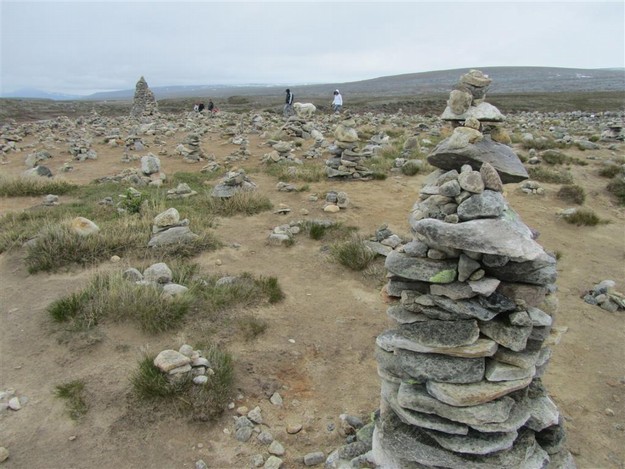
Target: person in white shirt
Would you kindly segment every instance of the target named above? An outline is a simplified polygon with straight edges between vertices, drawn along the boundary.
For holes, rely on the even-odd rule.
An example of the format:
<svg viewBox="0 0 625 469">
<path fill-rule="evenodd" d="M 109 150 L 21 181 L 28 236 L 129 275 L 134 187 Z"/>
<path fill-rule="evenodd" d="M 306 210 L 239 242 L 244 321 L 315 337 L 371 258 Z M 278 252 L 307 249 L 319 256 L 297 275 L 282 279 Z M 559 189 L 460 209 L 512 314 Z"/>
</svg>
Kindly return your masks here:
<svg viewBox="0 0 625 469">
<path fill-rule="evenodd" d="M 333 111 L 336 113 L 340 113 L 343 103 L 342 97 L 338 89 L 334 91 L 334 98 L 332 104 Z"/>
</svg>

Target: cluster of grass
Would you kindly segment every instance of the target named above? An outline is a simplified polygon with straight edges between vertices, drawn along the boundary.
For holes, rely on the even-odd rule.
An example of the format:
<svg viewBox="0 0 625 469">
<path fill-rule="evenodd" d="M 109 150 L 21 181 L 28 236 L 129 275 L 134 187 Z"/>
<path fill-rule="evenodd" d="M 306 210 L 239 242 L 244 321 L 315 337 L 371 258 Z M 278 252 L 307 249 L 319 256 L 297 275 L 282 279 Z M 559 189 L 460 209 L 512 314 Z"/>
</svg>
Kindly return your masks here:
<svg viewBox="0 0 625 469">
<path fill-rule="evenodd" d="M 88 405 L 85 400 L 85 391 L 84 393 L 85 383 L 81 380 L 76 380 L 55 386 L 55 396 L 65 400 L 67 409 L 70 416 L 73 420 L 77 420 L 84 416 L 88 410 Z"/>
<path fill-rule="evenodd" d="M 412 176 L 417 174 L 421 171 L 422 167 L 422 166 L 413 161 L 407 161 L 401 168 L 402 175 L 403 174 L 407 176 Z"/>
<path fill-rule="evenodd" d="M 605 224 L 609 222 L 606 220 L 602 220 L 593 210 L 586 208 L 581 208 L 576 210 L 573 214 L 569 215 L 564 218 L 568 223 L 573 224 L 579 226 L 595 226 L 599 224 Z"/>
<path fill-rule="evenodd" d="M 200 205 L 204 207 L 212 214 L 222 216 L 231 216 L 240 214 L 245 215 L 252 215 L 273 209 L 273 205 L 269 198 L 254 191 L 238 191 L 232 197 L 224 198 L 206 197 Z"/>
<path fill-rule="evenodd" d="M 541 154 L 541 157 L 544 162 L 551 165 L 562 164 L 575 164 L 581 166 L 587 166 L 588 162 L 579 158 L 571 157 L 557 150 L 547 150 Z"/>
<path fill-rule="evenodd" d="M 66 324 L 69 331 L 78 332 L 88 330 L 105 321 L 132 321 L 147 333 L 158 333 L 178 327 L 190 312 L 212 319 L 217 319 L 220 313 L 240 306 L 247 307 L 257 305 L 265 301 L 272 304 L 280 301 L 285 297 L 276 277 L 264 277 L 254 278 L 250 273 L 245 273 L 228 282 L 220 282 L 221 276 L 202 277 L 197 275 L 197 265 L 177 263 L 172 265 L 173 280 L 189 287 L 188 291 L 172 298 L 163 296 L 159 286 L 139 285 L 123 278 L 121 273 L 97 273 L 85 288 L 54 301 L 48 306 L 47 311 L 55 322 Z M 246 338 L 252 338 L 263 332 L 266 327 L 261 320 L 253 321 L 249 318 L 239 321 L 238 325 Z"/>
<path fill-rule="evenodd" d="M 301 165 L 291 166 L 285 164 L 273 163 L 266 165 L 265 172 L 280 181 L 291 182 L 301 181 L 306 182 L 319 182 L 325 178 L 325 168 L 318 163 L 312 162 L 305 162 Z"/>
<path fill-rule="evenodd" d="M 617 175 L 612 180 L 608 185 L 607 189 L 611 194 L 615 196 L 617 200 L 620 205 L 625 205 L 625 178 Z"/>
<path fill-rule="evenodd" d="M 612 178 L 618 175 L 623 171 L 621 166 L 614 164 L 608 164 L 604 166 L 599 170 L 599 176 L 606 178 Z"/>
<path fill-rule="evenodd" d="M 361 271 L 367 268 L 372 262 L 376 255 L 369 247 L 367 247 L 362 238 L 358 236 L 352 236 L 351 238 L 345 241 L 335 243 L 331 247 L 330 252 L 333 259 L 351 270 Z"/>
<path fill-rule="evenodd" d="M 243 334 L 244 338 L 249 341 L 254 339 L 265 332 L 268 326 L 267 321 L 261 318 L 248 314 L 238 318 L 237 321 L 237 325 L 239 329 Z"/>
<path fill-rule="evenodd" d="M 89 329 L 106 319 L 117 321 L 124 321 L 129 320 L 138 324 L 142 330 L 151 333 L 157 333 L 177 327 L 188 312 L 192 304 L 192 296 L 185 294 L 176 296 L 172 298 L 164 297 L 158 287 L 147 285 L 138 285 L 123 278 L 119 272 L 109 274 L 96 274 L 85 288 L 79 292 L 73 293 L 50 304 L 47 309 L 53 320 L 57 322 L 68 323 L 71 329 L 79 331 Z"/>
<path fill-rule="evenodd" d="M 78 186 L 67 181 L 36 177 L 11 178 L 5 177 L 0 177 L 0 196 L 9 197 L 38 196 L 42 196 L 50 194 L 59 195 L 69 194 L 76 191 Z"/>
<path fill-rule="evenodd" d="M 556 194 L 558 198 L 563 200 L 567 202 L 574 203 L 581 205 L 584 203 L 586 196 L 584 189 L 578 185 L 572 184 L 562 186 Z"/>
<path fill-rule="evenodd" d="M 539 166 L 533 166 L 528 169 L 528 173 L 531 179 L 541 182 L 551 183 L 568 184 L 573 184 L 573 177 L 570 172 L 561 170 L 553 170 Z"/>
<path fill-rule="evenodd" d="M 522 140 L 521 143 L 523 148 L 527 150 L 532 149 L 532 148 L 539 151 L 552 149 L 561 147 L 561 145 L 554 139 L 550 136 L 536 136 L 531 140 Z"/>
<path fill-rule="evenodd" d="M 202 355 L 210 362 L 214 374 L 209 375 L 209 382 L 205 385 L 195 385 L 190 376 L 171 380 L 153 364 L 154 356 L 147 356 L 139 362 L 138 368 L 131 377 L 131 383 L 133 391 L 138 398 L 145 401 L 165 401 L 168 408 L 173 408 L 194 420 L 203 421 L 209 421 L 218 417 L 225 409 L 228 401 L 231 397 L 234 375 L 234 367 L 231 355 L 217 346 L 209 346 Z"/>
<path fill-rule="evenodd" d="M 302 223 L 301 230 L 308 235 L 311 239 L 318 240 L 324 239 L 337 240 L 345 239 L 352 235 L 358 228 L 347 226 L 341 223 L 329 223 L 322 221 L 308 220 Z"/>
</svg>

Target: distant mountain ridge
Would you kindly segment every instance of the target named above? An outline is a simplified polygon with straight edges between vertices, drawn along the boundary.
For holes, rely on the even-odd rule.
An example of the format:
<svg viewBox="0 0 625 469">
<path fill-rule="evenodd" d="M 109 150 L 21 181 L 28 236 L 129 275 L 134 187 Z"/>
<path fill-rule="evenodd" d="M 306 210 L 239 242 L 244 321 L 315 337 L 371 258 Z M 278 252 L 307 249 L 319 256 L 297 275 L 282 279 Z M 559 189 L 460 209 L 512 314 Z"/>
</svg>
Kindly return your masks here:
<svg viewBox="0 0 625 469">
<path fill-rule="evenodd" d="M 509 93 L 625 91 L 625 68 L 593 69 L 559 68 L 555 67 L 525 67 L 475 67 L 494 79 L 488 94 Z M 340 88 L 341 92 L 356 95 L 396 96 L 447 93 L 470 68 L 454 69 L 404 74 L 344 83 L 334 83 L 307 85 L 286 85 L 294 89 L 299 97 L 311 97 L 329 96 L 335 88 Z M 284 92 L 285 84 L 215 85 L 170 86 L 150 87 L 157 99 L 214 97 L 266 95 L 278 95 Z M 101 92 L 85 96 L 74 96 L 43 92 L 38 90 L 19 90 L 33 94 L 20 96 L 15 92 L 2 96 L 9 97 L 38 98 L 60 100 L 76 99 L 97 101 L 112 100 L 131 100 L 134 95 L 134 89 Z"/>
</svg>

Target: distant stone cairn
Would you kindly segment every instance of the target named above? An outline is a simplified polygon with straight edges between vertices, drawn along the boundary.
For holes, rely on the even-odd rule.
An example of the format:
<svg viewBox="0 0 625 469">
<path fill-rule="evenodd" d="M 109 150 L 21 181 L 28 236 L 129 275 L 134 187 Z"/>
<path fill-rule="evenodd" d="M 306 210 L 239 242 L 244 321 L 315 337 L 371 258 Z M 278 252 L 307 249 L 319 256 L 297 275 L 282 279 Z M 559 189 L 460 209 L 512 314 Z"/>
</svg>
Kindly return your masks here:
<svg viewBox="0 0 625 469">
<path fill-rule="evenodd" d="M 153 116 L 158 114 L 158 106 L 154 94 L 149 88 L 145 78 L 142 76 L 138 81 L 136 85 L 134 97 L 130 115 L 135 118 L 139 118 Z"/>
</svg>

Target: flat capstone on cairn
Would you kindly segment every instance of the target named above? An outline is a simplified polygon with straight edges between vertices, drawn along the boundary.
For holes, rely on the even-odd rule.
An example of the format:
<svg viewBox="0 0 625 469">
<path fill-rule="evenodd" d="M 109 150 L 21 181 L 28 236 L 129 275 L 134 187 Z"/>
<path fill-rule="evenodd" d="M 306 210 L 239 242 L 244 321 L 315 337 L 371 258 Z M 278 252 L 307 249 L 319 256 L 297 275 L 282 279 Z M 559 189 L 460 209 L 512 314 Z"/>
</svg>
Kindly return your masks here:
<svg viewBox="0 0 625 469">
<path fill-rule="evenodd" d="M 257 185 L 248 177 L 243 169 L 228 171 L 221 180 L 219 184 L 216 185 L 210 195 L 215 198 L 228 198 L 232 197 L 237 193 L 241 191 L 247 192 L 248 191 L 254 191 L 257 189 Z"/>
<path fill-rule="evenodd" d="M 536 242 L 537 234 L 524 224 L 503 197 L 503 182 L 515 182 L 524 177 L 522 166 L 512 151 L 467 151 L 468 143 L 450 148 L 453 135 L 436 148 L 447 148 L 444 159 L 435 149 L 427 160 L 438 169 L 429 176 L 409 216 L 410 228 L 415 238 L 401 248 L 389 252 L 386 259 L 389 281 L 384 290 L 390 305 L 386 313 L 397 323 L 376 338 L 376 357 L 381 381 L 380 419 L 376 422 L 371 455 L 377 465 L 386 469 L 422 468 L 499 469 L 499 468 L 576 468 L 573 458 L 566 448 L 562 417 L 540 381 L 551 355 L 551 346 L 557 344 L 566 328 L 554 326 L 556 259 Z M 478 135 L 480 126 L 469 133 L 476 143 L 488 140 Z"/>
<path fill-rule="evenodd" d="M 174 244 L 187 244 L 193 242 L 200 237 L 189 229 L 189 220 L 185 218 L 181 220 L 178 210 L 172 207 L 161 213 L 156 216 L 153 221 L 152 236 L 147 246 L 152 248 Z"/>
<path fill-rule="evenodd" d="M 158 115 L 158 105 L 154 95 L 150 89 L 143 75 L 136 84 L 134 97 L 133 99 L 133 103 L 130 114 L 131 117 L 139 119 L 152 117 Z"/>
</svg>

